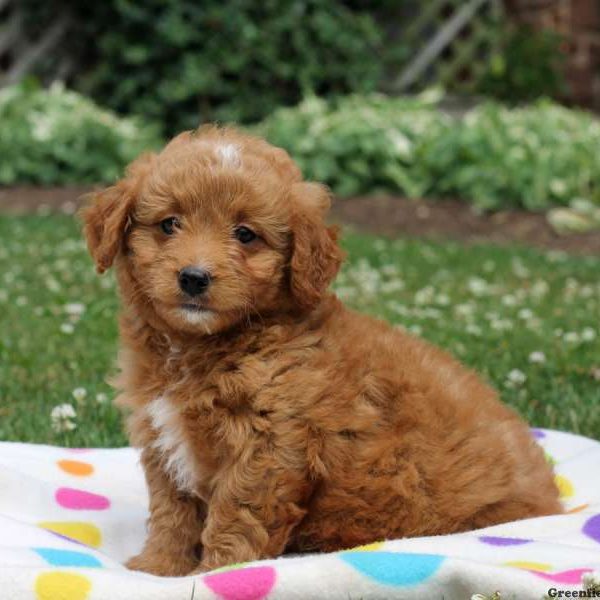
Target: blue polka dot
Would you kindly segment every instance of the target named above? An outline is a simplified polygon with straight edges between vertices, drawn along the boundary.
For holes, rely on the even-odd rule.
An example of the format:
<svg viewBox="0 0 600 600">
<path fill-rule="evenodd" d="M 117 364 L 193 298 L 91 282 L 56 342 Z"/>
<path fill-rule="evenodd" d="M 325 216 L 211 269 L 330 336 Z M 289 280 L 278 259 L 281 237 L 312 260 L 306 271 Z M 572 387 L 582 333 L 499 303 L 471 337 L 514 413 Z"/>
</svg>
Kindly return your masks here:
<svg viewBox="0 0 600 600">
<path fill-rule="evenodd" d="M 40 547 L 32 549 L 52 566 L 63 567 L 88 567 L 93 568 L 102 566 L 101 562 L 94 556 L 86 553 L 61 549 L 49 548 L 43 548 Z"/>
<path fill-rule="evenodd" d="M 399 586 L 409 586 L 418 584 L 428 579 L 437 571 L 444 559 L 444 556 L 432 554 L 415 554 L 388 552 L 352 552 L 340 554 L 340 558 L 360 572 L 380 584 Z"/>
</svg>

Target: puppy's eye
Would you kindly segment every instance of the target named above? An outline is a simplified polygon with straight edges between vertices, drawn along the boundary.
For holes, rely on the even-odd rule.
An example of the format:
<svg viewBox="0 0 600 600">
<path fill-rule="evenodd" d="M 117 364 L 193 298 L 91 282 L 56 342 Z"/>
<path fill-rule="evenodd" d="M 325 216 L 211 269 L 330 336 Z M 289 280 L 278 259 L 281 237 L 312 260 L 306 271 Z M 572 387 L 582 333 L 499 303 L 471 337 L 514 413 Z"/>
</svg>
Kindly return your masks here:
<svg viewBox="0 0 600 600">
<path fill-rule="evenodd" d="M 256 233 L 252 231 L 252 230 L 245 226 L 238 226 L 234 231 L 235 237 L 243 244 L 247 244 L 251 242 L 257 238 Z"/>
<path fill-rule="evenodd" d="M 172 235 L 177 227 L 178 229 L 180 225 L 178 219 L 175 217 L 170 217 L 165 219 L 160 222 L 160 227 L 163 232 L 168 235 Z"/>
</svg>

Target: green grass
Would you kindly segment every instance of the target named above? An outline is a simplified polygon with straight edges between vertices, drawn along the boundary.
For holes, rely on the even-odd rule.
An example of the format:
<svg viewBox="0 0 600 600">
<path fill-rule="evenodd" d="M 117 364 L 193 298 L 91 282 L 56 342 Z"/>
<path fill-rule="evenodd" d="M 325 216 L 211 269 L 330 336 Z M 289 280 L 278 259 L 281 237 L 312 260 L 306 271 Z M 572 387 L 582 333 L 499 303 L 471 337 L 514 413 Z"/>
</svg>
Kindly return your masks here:
<svg viewBox="0 0 600 600">
<path fill-rule="evenodd" d="M 386 239 L 346 232 L 345 245 L 351 258 L 335 285 L 339 295 L 352 306 L 405 327 L 446 348 L 481 372 L 500 390 L 504 400 L 517 408 L 532 424 L 576 432 L 600 439 L 600 333 L 597 326 L 600 313 L 600 258 L 569 257 L 559 253 L 543 253 L 525 249 L 482 246 L 464 248 L 458 244 Z M 42 442 L 74 446 L 112 446 L 126 443 L 118 411 L 109 404 L 113 393 L 104 381 L 114 368 L 117 345 L 116 313 L 118 305 L 113 275 L 96 276 L 75 221 L 67 216 L 33 217 L 0 217 L 0 439 Z M 73 431 L 54 432 L 50 416 L 53 406 L 70 402 L 77 414 Z M 529 360 L 532 352 L 543 352 L 546 358 L 541 364 Z M 73 389 L 84 388 L 86 397 L 75 399 Z M 109 402 L 98 402 L 97 395 L 107 394 Z"/>
</svg>

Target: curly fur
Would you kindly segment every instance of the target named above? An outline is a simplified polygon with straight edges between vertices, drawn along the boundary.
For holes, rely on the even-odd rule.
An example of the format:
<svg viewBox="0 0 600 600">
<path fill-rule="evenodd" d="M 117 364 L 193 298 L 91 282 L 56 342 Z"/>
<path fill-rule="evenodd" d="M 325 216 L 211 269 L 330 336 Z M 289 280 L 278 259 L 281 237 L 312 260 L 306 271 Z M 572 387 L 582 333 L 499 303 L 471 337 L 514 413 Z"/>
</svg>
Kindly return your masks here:
<svg viewBox="0 0 600 600">
<path fill-rule="evenodd" d="M 300 172 L 284 151 L 230 129 L 206 128 L 176 137 L 160 154 L 143 156 L 131 166 L 122 182 L 94 196 L 83 214 L 89 249 L 101 273 L 115 262 L 122 300 L 119 404 L 127 409 L 131 442 L 140 448 L 150 494 L 149 536 L 141 554 L 128 562 L 129 567 L 163 575 L 181 575 L 233 563 L 277 556 L 286 551 L 331 551 L 386 538 L 458 532 L 513 520 L 562 512 L 551 471 L 525 424 L 485 383 L 446 353 L 384 323 L 349 310 L 327 289 L 343 259 L 334 230 L 323 223 L 330 199 L 325 187 L 302 181 Z M 177 280 L 178 271 L 189 264 L 209 269 L 214 279 L 196 312 L 185 311 Z M 260 238 L 244 246 L 231 233 L 238 224 L 251 226 Z M 170 237 L 160 230 L 160 220 L 176 215 L 181 227 Z"/>
</svg>

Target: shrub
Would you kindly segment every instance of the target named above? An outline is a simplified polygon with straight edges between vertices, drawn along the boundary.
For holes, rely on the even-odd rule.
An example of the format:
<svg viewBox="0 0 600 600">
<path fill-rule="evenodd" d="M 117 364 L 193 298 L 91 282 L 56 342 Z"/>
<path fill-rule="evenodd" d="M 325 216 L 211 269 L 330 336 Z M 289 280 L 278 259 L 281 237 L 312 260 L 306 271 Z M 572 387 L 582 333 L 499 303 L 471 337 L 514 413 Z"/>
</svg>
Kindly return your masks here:
<svg viewBox="0 0 600 600">
<path fill-rule="evenodd" d="M 263 1 L 181 0 L 109 0 L 95 3 L 68 3 L 70 12 L 80 28 L 79 34 L 69 39 L 71 44 L 86 44 L 77 50 L 88 66 L 88 72 L 74 82 L 77 87 L 98 101 L 122 113 L 138 114 L 161 123 L 167 133 L 193 128 L 206 121 L 252 122 L 261 119 L 278 106 L 296 104 L 305 93 L 331 94 L 374 90 L 382 70 L 374 49 L 381 46 L 382 35 L 368 9 L 353 7 L 340 0 L 267 0 Z M 39 0 L 28 0 L 30 5 L 39 7 Z"/>
<path fill-rule="evenodd" d="M 581 197 L 600 205 L 600 123 L 587 113 L 567 109 L 545 100 L 524 108 L 507 108 L 494 103 L 485 104 L 473 110 L 464 119 L 452 118 L 440 111 L 435 102 L 435 95 L 426 94 L 414 100 L 379 96 L 353 96 L 328 102 L 312 96 L 293 109 L 281 109 L 253 129 L 275 144 L 286 148 L 298 161 L 306 176 L 328 183 L 336 193 L 344 196 L 377 192 L 399 193 L 411 197 L 461 197 L 483 210 L 519 207 L 534 210 L 543 210 L 554 205 L 567 205 Z"/>
<path fill-rule="evenodd" d="M 382 191 L 399 191 L 411 197 L 419 197 L 429 192 L 431 187 L 428 147 L 452 125 L 452 120 L 430 106 L 422 97 L 415 99 L 394 99 L 381 95 L 362 96 L 354 95 L 330 102 L 314 97 L 308 98 L 296 108 L 279 110 L 256 127 L 255 131 L 273 143 L 288 150 L 298 162 L 305 175 L 329 184 L 336 193 L 345 196 Z"/>
<path fill-rule="evenodd" d="M 475 92 L 487 96 L 511 103 L 530 101 L 543 97 L 556 97 L 564 94 L 567 88 L 564 71 L 565 54 L 561 49 L 563 38 L 552 30 L 537 31 L 525 26 L 517 27 L 506 25 L 500 31 L 501 46 L 499 51 L 491 57 L 487 68 L 475 83 Z"/>
<path fill-rule="evenodd" d="M 438 138 L 430 150 L 436 157 L 436 179 L 433 193 L 440 195 L 451 195 L 470 199 L 481 209 L 496 209 L 514 206 L 539 211 L 555 205 L 568 205 L 582 197 L 600 205 L 600 164 L 597 158 L 600 152 L 600 122 L 589 114 L 569 109 L 547 101 L 541 101 L 527 107 L 509 108 L 496 104 L 486 104 L 473 111 L 448 131 L 448 136 Z"/>
<path fill-rule="evenodd" d="M 88 99 L 57 84 L 46 90 L 40 89 L 29 81 L 0 91 L 0 184 L 7 185 L 21 182 L 45 184 L 89 183 L 110 182 L 120 175 L 125 165 L 144 150 L 157 145 L 160 141 L 155 128 L 143 126 L 134 119 L 119 118 L 111 112 L 100 108 Z"/>
</svg>

